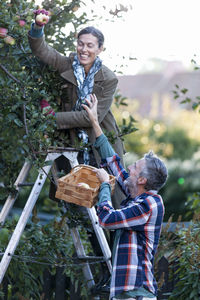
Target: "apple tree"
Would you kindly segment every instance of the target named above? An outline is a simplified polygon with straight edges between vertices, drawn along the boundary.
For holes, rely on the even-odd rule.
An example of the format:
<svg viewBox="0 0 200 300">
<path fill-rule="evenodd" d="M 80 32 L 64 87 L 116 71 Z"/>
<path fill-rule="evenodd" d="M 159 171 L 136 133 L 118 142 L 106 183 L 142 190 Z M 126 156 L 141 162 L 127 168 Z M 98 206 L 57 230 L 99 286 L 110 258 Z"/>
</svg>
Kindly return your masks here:
<svg viewBox="0 0 200 300">
<path fill-rule="evenodd" d="M 54 121 L 51 116 L 45 116 L 41 113 L 40 106 L 40 100 L 45 99 L 51 104 L 52 108 L 56 111 L 61 98 L 61 86 L 63 83 L 62 79 L 56 71 L 45 65 L 32 55 L 28 42 L 27 34 L 33 21 L 34 14 L 34 10 L 38 8 L 34 1 L 22 0 L 13 0 L 9 1 L 5 0 L 0 2 L 0 88 L 1 92 L 0 105 L 0 124 L 1 128 L 0 143 L 0 200 L 5 200 L 9 192 L 14 192 L 13 184 L 25 160 L 30 160 L 38 167 L 44 159 L 40 152 L 45 153 L 49 146 L 63 146 L 63 140 L 56 140 L 56 133 Z M 75 50 L 75 39 L 80 25 L 88 23 L 88 18 L 86 12 L 77 14 L 80 7 L 84 5 L 84 1 L 78 0 L 44 0 L 41 6 L 50 12 L 51 17 L 49 22 L 45 27 L 45 34 L 47 42 L 61 53 L 66 54 L 71 51 Z M 69 254 L 73 254 L 71 245 L 64 243 L 64 239 L 70 240 L 64 236 L 62 231 L 60 235 L 54 230 L 59 226 L 55 221 L 54 224 L 47 224 L 49 230 L 45 230 L 41 225 L 41 231 L 37 228 L 33 231 L 33 225 L 30 225 L 29 232 L 24 235 L 31 233 L 32 238 L 28 247 L 27 242 L 20 244 L 17 250 L 19 255 L 33 255 L 34 250 L 33 247 L 34 241 L 36 241 L 35 253 L 40 256 L 46 255 L 47 243 L 56 262 L 64 251 L 68 250 Z M 11 267 L 9 273 L 9 283 L 13 284 L 13 290 L 20 289 L 20 294 L 30 299 L 33 292 L 39 291 L 41 284 L 39 283 L 37 287 L 33 284 L 35 281 L 33 274 L 41 275 L 44 269 L 39 265 L 20 263 L 11 263 Z M 10 224 L 9 231 L 4 228 L 4 235 L 8 236 L 8 232 L 12 232 L 14 226 Z M 74 267 L 67 267 L 68 274 L 72 277 L 74 271 Z M 8 240 L 3 246 L 1 242 L 1 252 L 3 252 Z M 46 234 L 47 239 L 40 236 L 42 232 Z M 24 292 L 24 282 L 26 282 L 26 295 Z M 27 285 L 27 273 L 29 275 L 28 285 Z M 54 242 L 49 247 L 49 241 Z M 116 17 L 119 11 L 115 11 Z M 27 253 L 29 247 L 31 252 Z M 37 248 L 39 243 L 40 249 Z"/>
<path fill-rule="evenodd" d="M 1 92 L 0 111 L 1 141 L 0 145 L 1 149 L 0 166 L 0 199 L 5 199 L 8 193 L 13 191 L 13 184 L 26 158 L 39 166 L 44 158 L 40 153 L 46 151 L 49 146 L 63 146 L 64 139 L 57 141 L 56 136 L 55 123 L 51 116 L 47 117 L 42 115 L 39 104 L 42 99 L 46 99 L 51 104 L 52 108 L 56 111 L 61 98 L 61 86 L 63 83 L 62 79 L 57 72 L 37 59 L 33 56 L 29 47 L 27 35 L 34 18 L 34 10 L 39 8 L 34 1 L 16 0 L 0 1 L 0 86 Z M 88 8 L 82 0 L 45 0 L 41 3 L 41 7 L 49 11 L 50 17 L 50 21 L 45 27 L 45 35 L 47 42 L 61 53 L 65 54 L 75 50 L 75 38 L 80 26 L 88 22 Z M 124 6 L 120 4 L 119 9 L 117 9 L 112 17 L 117 18 L 119 13 L 125 11 Z M 80 7 L 86 10 L 82 9 L 83 13 L 80 13 Z"/>
<path fill-rule="evenodd" d="M 54 108 L 60 100 L 60 86 L 62 83 L 60 76 L 53 70 L 49 67 L 43 64 L 36 58 L 32 54 L 28 44 L 27 34 L 33 21 L 34 15 L 34 10 L 38 8 L 34 1 L 16 0 L 10 1 L 1 1 L 0 6 L 0 87 L 1 91 L 0 112 L 1 140 L 0 176 L 1 190 L 1 199 L 5 197 L 12 189 L 13 182 L 23 164 L 25 159 L 29 159 L 38 164 L 40 160 L 41 156 L 37 156 L 39 151 L 45 151 L 51 145 L 56 145 L 56 140 L 54 136 L 55 125 L 51 117 L 45 117 L 41 114 L 39 102 L 44 98 L 48 100 Z M 47 0 L 42 2 L 42 7 L 49 11 L 51 16 L 49 23 L 45 29 L 45 34 L 47 42 L 63 54 L 74 50 L 74 42 L 77 31 L 80 25 L 86 23 L 88 20 L 85 13 L 77 17 L 76 12 L 82 3 L 80 0 L 70 1 L 49 1 Z M 73 24 L 72 29 L 66 33 L 62 31 L 67 24 Z"/>
</svg>

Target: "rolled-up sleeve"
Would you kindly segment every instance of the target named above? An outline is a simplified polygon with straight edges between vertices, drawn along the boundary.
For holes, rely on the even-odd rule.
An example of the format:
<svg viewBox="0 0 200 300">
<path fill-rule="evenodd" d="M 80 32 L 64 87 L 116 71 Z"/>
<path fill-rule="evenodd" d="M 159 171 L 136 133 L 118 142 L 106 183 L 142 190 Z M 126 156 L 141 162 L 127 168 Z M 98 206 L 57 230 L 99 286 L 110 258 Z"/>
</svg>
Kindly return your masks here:
<svg viewBox="0 0 200 300">
<path fill-rule="evenodd" d="M 101 158 L 102 159 L 106 159 L 108 157 L 112 157 L 115 153 L 107 138 L 103 133 L 102 135 L 97 138 L 95 144 L 94 142 L 94 146 L 98 152 Z"/>
</svg>

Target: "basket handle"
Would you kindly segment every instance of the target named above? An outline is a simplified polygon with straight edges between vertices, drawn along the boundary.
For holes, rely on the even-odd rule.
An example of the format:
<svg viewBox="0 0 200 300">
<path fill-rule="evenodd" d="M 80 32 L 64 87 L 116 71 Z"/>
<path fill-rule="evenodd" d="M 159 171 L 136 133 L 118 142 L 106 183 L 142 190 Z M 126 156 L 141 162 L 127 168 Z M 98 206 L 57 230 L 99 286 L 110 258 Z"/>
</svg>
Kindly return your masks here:
<svg viewBox="0 0 200 300">
<path fill-rule="evenodd" d="M 94 167 L 89 165 L 80 164 L 76 166 L 71 169 L 70 173 L 73 173 L 77 171 L 82 167 L 84 166 L 84 168 L 94 171 L 98 169 Z M 110 174 L 109 175 L 110 180 L 111 178 L 115 178 L 116 177 Z"/>
<path fill-rule="evenodd" d="M 93 170 L 98 169 L 94 167 L 89 165 L 80 164 L 76 166 L 71 169 L 70 172 L 71 173 L 78 171 L 80 168 L 84 166 L 84 168 L 86 168 L 95 171 Z"/>
</svg>

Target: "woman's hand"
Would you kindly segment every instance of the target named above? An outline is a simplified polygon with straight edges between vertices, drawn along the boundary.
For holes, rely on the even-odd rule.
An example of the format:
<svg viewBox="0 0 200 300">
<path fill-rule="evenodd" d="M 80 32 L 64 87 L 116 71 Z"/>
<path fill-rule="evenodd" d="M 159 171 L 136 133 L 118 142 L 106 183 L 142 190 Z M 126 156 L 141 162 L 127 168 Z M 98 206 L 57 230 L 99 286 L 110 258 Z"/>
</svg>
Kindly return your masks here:
<svg viewBox="0 0 200 300">
<path fill-rule="evenodd" d="M 101 183 L 106 182 L 110 183 L 109 182 L 109 178 L 110 180 L 109 175 L 105 170 L 101 168 L 102 169 L 97 169 L 96 172 L 97 177 Z"/>
</svg>

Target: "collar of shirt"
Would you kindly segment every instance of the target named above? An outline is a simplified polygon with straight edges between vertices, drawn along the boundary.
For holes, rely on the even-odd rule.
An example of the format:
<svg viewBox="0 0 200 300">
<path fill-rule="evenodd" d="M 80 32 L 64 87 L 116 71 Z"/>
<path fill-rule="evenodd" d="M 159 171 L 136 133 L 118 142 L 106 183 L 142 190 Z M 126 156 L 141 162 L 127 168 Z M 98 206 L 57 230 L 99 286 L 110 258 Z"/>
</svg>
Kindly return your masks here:
<svg viewBox="0 0 200 300">
<path fill-rule="evenodd" d="M 141 199 L 145 198 L 147 194 L 149 195 L 153 195 L 159 193 L 155 190 L 150 190 L 148 191 L 143 193 L 139 195 L 134 198 L 133 197 L 132 199 L 130 194 L 126 199 L 121 202 L 121 207 L 123 207 L 127 205 L 130 201 L 134 201 L 134 202 L 138 200 L 136 199 Z"/>
</svg>

